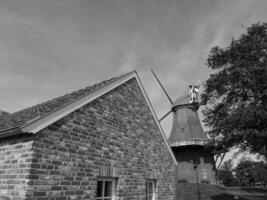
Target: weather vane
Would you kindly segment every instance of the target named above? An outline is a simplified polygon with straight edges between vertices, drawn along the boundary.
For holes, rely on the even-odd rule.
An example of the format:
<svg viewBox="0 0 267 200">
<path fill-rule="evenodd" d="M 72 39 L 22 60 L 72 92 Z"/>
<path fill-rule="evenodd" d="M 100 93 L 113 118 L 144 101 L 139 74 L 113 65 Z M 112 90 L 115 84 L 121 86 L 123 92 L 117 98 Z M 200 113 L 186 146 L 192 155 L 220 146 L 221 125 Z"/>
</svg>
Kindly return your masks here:
<svg viewBox="0 0 267 200">
<path fill-rule="evenodd" d="M 189 86 L 189 102 L 190 104 L 194 103 L 198 103 L 199 95 L 199 86 L 200 88 L 199 84 L 193 83 L 192 82 Z"/>
</svg>

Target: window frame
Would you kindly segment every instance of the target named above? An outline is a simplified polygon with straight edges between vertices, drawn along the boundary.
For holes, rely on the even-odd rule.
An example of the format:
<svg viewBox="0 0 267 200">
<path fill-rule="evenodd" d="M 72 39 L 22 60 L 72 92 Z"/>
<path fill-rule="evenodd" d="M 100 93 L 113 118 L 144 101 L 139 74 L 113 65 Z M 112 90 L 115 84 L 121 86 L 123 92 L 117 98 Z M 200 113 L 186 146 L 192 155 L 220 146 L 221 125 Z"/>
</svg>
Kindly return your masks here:
<svg viewBox="0 0 267 200">
<path fill-rule="evenodd" d="M 207 170 L 205 169 L 201 169 L 201 179 L 208 179 L 207 172 Z"/>
<path fill-rule="evenodd" d="M 100 180 L 101 181 L 103 182 L 101 192 L 101 194 L 102 192 L 101 197 L 97 197 L 96 195 L 96 200 L 106 200 L 108 199 L 115 200 L 116 183 L 116 179 L 114 178 L 108 178 L 102 177 L 97 179 L 97 184 Z M 105 182 L 111 182 L 112 184 L 111 192 L 111 196 L 106 197 L 104 196 L 105 192 Z M 99 188 L 96 188 L 96 192 L 97 190 Z"/>
<path fill-rule="evenodd" d="M 151 179 L 147 179 L 146 182 L 146 200 L 155 200 L 156 188 L 156 180 Z M 152 185 L 152 193 L 150 194 L 148 190 L 148 184 L 151 183 Z"/>
</svg>

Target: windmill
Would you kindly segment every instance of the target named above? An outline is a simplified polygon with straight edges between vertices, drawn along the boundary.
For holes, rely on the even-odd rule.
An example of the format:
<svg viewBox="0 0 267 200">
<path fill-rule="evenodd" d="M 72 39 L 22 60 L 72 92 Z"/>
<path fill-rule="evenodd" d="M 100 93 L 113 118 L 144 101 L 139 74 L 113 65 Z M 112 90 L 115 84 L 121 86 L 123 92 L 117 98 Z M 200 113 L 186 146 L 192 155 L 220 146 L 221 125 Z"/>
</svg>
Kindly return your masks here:
<svg viewBox="0 0 267 200">
<path fill-rule="evenodd" d="M 168 141 L 175 156 L 178 164 L 178 171 L 177 176 L 178 182 L 203 183 L 216 184 L 215 173 L 215 165 L 214 158 L 212 152 L 204 147 L 209 141 L 205 134 L 200 122 L 198 114 L 199 104 L 198 98 L 199 92 L 199 85 L 193 83 L 189 85 L 188 92 L 181 96 L 176 101 L 172 101 L 172 100 L 156 75 L 153 70 L 151 70 L 157 81 L 163 90 L 169 100 L 171 104 L 171 109 L 159 119 L 159 123 L 166 118 L 169 114 L 173 113 L 173 120 L 171 132 Z"/>
</svg>

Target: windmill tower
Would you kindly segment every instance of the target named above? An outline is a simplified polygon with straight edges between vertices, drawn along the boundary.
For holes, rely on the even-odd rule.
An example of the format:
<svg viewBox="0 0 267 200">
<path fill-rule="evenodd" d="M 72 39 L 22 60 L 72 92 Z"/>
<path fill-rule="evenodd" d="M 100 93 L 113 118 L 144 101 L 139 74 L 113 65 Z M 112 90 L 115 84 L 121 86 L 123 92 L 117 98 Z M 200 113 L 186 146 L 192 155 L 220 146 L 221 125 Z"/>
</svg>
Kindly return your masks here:
<svg viewBox="0 0 267 200">
<path fill-rule="evenodd" d="M 158 82 L 167 96 L 170 101 L 171 105 L 171 110 L 158 120 L 160 121 L 162 120 L 171 113 L 173 113 L 173 122 L 171 132 L 168 140 L 174 154 L 176 158 L 178 165 L 178 171 L 177 176 L 178 182 L 203 183 L 216 184 L 215 171 L 215 164 L 213 155 L 211 151 L 205 148 L 208 141 L 208 139 L 204 132 L 200 122 L 198 114 L 199 102 L 198 103 L 199 86 L 194 84 L 190 84 L 188 93 L 185 94 L 180 97 L 174 102 L 170 98 L 157 77 L 153 71 L 152 71 Z"/>
</svg>

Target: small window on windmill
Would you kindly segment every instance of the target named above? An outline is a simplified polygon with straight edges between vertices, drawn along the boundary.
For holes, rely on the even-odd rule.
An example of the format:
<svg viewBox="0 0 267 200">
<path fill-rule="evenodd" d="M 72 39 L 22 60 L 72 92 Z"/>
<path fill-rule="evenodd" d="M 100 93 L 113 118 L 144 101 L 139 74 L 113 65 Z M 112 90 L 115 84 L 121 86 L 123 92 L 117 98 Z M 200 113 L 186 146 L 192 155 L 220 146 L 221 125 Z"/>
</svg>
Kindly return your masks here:
<svg viewBox="0 0 267 200">
<path fill-rule="evenodd" d="M 206 169 L 202 169 L 201 172 L 201 178 L 203 179 L 207 179 L 207 174 Z"/>
</svg>

